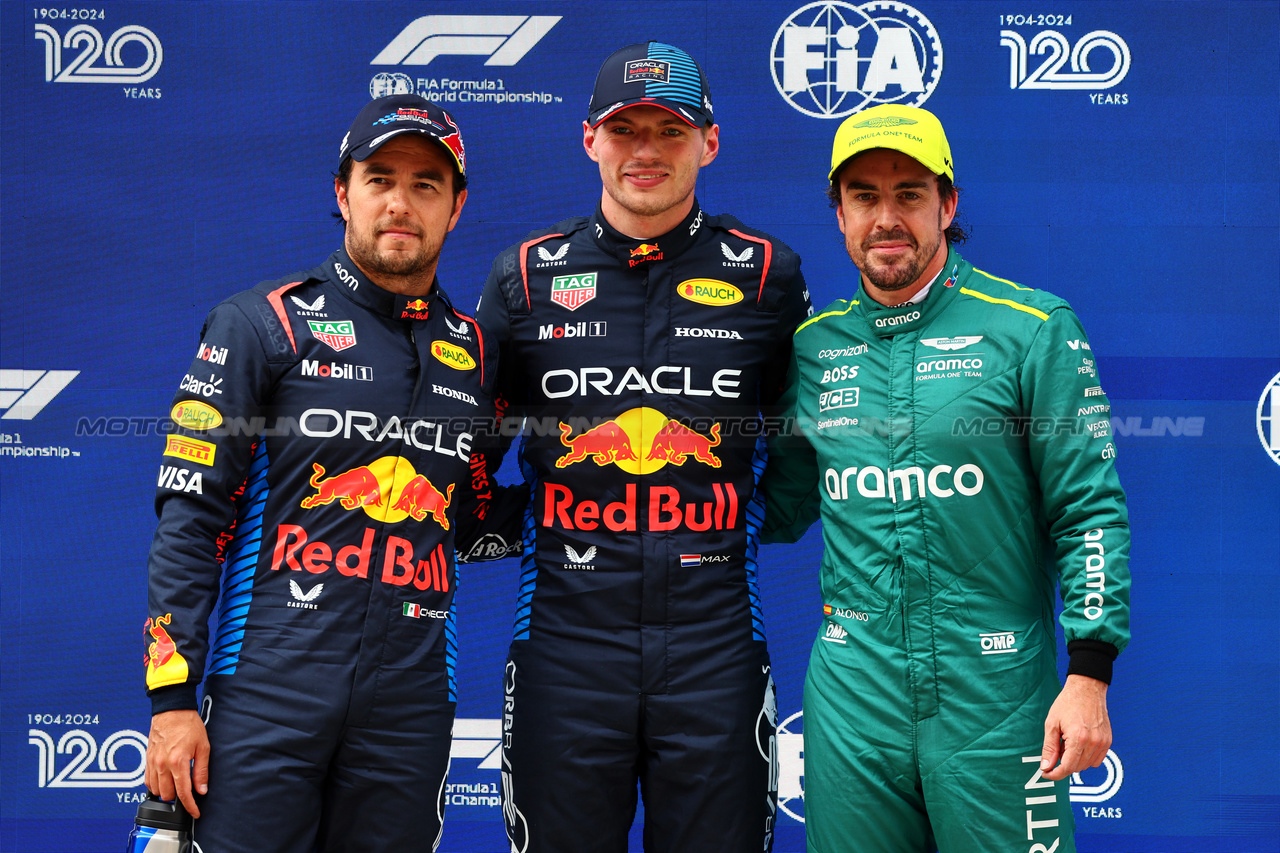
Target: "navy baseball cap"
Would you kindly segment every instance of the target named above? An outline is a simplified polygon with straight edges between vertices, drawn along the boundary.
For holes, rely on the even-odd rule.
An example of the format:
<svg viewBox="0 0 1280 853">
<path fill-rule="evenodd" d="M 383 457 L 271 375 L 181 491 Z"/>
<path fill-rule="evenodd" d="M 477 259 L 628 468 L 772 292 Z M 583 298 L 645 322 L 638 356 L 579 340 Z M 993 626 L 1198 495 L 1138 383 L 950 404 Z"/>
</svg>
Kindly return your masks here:
<svg viewBox="0 0 1280 853">
<path fill-rule="evenodd" d="M 653 41 L 642 44 L 630 45 L 615 52 L 606 59 L 598 74 L 589 106 L 588 123 L 594 128 L 610 116 L 629 107 L 640 105 L 652 105 L 668 110 L 693 127 L 702 127 L 714 122 L 707 80 L 698 64 L 684 51 L 671 45 Z"/>
<path fill-rule="evenodd" d="M 370 102 L 359 112 L 341 143 L 339 155 L 339 168 L 348 155 L 357 161 L 364 161 L 389 139 L 404 133 L 418 133 L 432 138 L 446 149 L 456 164 L 462 179 L 466 177 L 466 161 L 465 150 L 458 126 L 449 113 L 437 105 L 419 96 L 410 94 L 399 94 L 381 97 Z"/>
</svg>

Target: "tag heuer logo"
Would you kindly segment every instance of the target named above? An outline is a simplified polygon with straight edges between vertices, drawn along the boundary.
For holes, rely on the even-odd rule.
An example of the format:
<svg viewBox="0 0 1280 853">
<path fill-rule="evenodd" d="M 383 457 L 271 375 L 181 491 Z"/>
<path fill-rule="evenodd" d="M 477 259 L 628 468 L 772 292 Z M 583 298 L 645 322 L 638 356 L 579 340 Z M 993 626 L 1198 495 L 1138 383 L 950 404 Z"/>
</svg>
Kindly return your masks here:
<svg viewBox="0 0 1280 853">
<path fill-rule="evenodd" d="M 552 301 L 572 311 L 595 298 L 596 292 L 597 272 L 591 272 L 577 275 L 556 276 L 552 279 L 551 296 Z"/>
<path fill-rule="evenodd" d="M 336 351 L 340 351 L 357 345 L 353 321 L 348 320 L 336 321 L 327 321 L 309 320 L 308 325 L 314 337 Z"/>
</svg>

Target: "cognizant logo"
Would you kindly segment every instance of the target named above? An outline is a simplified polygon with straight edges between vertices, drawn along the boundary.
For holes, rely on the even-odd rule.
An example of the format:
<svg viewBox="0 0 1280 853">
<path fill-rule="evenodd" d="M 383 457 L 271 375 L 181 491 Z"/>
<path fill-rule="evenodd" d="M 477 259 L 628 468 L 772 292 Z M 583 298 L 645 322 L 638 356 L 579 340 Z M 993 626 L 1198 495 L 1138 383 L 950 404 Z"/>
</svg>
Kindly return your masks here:
<svg viewBox="0 0 1280 853">
<path fill-rule="evenodd" d="M 798 111 L 816 118 L 841 118 L 864 108 L 880 104 L 922 105 L 936 89 L 941 76 L 943 61 L 941 41 L 931 22 L 917 9 L 895 0 L 881 0 L 858 5 L 842 2 L 814 2 L 797 9 L 779 26 L 771 50 L 771 72 L 778 92 Z"/>
<path fill-rule="evenodd" d="M 851 480 L 858 495 L 869 498 L 888 498 L 895 503 L 900 500 L 923 499 L 927 494 L 939 498 L 948 498 L 958 494 L 971 497 L 981 493 L 985 480 L 984 472 L 975 464 L 965 464 L 955 468 L 949 465 L 939 465 L 927 471 L 917 466 L 900 469 L 889 469 L 848 467 L 840 471 L 829 467 L 824 474 L 824 487 L 831 501 L 840 501 L 849 499 Z"/>
</svg>

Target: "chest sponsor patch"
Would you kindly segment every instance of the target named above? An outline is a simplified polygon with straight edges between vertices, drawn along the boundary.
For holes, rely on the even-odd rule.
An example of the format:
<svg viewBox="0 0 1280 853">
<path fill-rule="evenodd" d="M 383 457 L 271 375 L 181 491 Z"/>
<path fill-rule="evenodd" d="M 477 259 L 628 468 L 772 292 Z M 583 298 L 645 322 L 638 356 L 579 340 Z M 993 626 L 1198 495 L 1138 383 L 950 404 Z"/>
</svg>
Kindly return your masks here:
<svg viewBox="0 0 1280 853">
<path fill-rule="evenodd" d="M 967 335 L 963 336 L 932 338 L 922 338 L 919 343 L 939 350 L 948 351 L 959 350 L 980 342 L 984 336 Z"/>
<path fill-rule="evenodd" d="M 330 321 L 324 320 L 308 320 L 308 326 L 314 338 L 320 341 L 336 351 L 341 351 L 356 345 L 357 341 L 353 321 L 347 320 Z"/>
<path fill-rule="evenodd" d="M 597 272 L 591 272 L 574 275 L 557 276 L 552 279 L 551 292 L 552 301 L 570 310 L 575 310 L 595 298 L 597 293 Z"/>
<path fill-rule="evenodd" d="M 726 306 L 738 303 L 743 300 L 743 293 L 735 286 L 727 282 L 713 279 L 698 278 L 684 281 L 677 286 L 677 291 L 682 298 L 700 304 L 711 306 Z"/>
<path fill-rule="evenodd" d="M 475 360 L 463 349 L 448 342 L 440 340 L 434 340 L 431 346 L 432 355 L 440 362 L 452 368 L 459 370 L 472 370 L 476 365 Z"/>
</svg>

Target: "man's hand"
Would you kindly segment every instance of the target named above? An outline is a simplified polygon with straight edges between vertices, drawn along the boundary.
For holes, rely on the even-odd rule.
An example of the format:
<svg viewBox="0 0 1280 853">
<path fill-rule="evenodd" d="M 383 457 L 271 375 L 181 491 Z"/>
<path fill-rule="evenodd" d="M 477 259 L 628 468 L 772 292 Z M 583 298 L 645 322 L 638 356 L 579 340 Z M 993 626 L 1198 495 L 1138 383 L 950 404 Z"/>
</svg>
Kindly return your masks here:
<svg viewBox="0 0 1280 853">
<path fill-rule="evenodd" d="M 192 816 L 198 818 L 200 814 L 192 792 L 193 780 L 197 792 L 203 795 L 208 792 L 208 762 L 210 746 L 203 722 L 198 712 L 191 710 L 176 710 L 153 715 L 147 750 L 145 779 L 146 787 L 162 799 L 170 801 L 177 797 Z"/>
<path fill-rule="evenodd" d="M 1112 733 L 1106 706 L 1107 683 L 1081 675 L 1069 675 L 1061 692 L 1051 707 L 1045 722 L 1045 736 L 1040 767 L 1043 778 L 1056 781 L 1089 767 L 1096 767 L 1101 764 L 1112 742 Z"/>
</svg>

